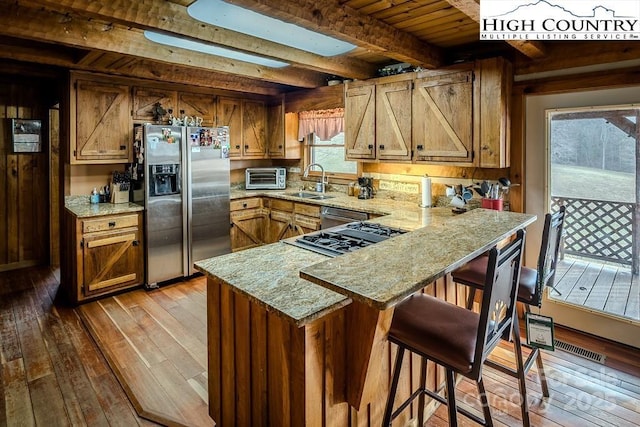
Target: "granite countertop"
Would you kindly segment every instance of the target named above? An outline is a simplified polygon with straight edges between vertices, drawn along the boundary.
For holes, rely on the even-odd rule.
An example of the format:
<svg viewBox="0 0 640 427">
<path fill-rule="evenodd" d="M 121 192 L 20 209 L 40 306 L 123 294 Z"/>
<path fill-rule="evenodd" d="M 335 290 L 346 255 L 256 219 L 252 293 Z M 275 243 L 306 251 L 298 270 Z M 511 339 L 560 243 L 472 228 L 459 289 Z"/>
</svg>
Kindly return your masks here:
<svg viewBox="0 0 640 427">
<path fill-rule="evenodd" d="M 436 223 L 373 245 L 361 250 L 330 259 L 302 268 L 299 275 L 304 278 L 381 310 L 387 309 L 438 278 L 455 269 L 489 249 L 519 229 L 527 226 L 537 220 L 535 215 L 496 211 L 483 209 L 478 209 L 455 217 L 441 223 Z"/>
<path fill-rule="evenodd" d="M 108 215 L 113 215 L 141 211 L 145 208 L 140 205 L 132 203 L 121 203 L 117 204 L 107 203 L 91 204 L 89 201 L 89 196 L 79 195 L 74 196 L 65 196 L 65 208 L 78 218 L 87 218 Z"/>
<path fill-rule="evenodd" d="M 301 326 L 349 304 L 351 299 L 341 294 L 303 279 L 299 277 L 299 269 L 327 260 L 326 256 L 281 242 L 280 242 L 212 258 L 194 263 L 196 268 L 207 276 L 221 280 L 266 309 L 277 313 L 297 326 Z"/>
</svg>

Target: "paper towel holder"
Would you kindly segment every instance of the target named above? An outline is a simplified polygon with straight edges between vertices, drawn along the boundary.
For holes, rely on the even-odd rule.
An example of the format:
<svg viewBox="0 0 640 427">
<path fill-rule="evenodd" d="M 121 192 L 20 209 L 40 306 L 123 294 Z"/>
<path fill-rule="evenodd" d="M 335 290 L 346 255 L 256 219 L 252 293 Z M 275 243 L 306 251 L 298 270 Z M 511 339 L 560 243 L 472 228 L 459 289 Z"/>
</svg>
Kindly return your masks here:
<svg viewBox="0 0 640 427">
<path fill-rule="evenodd" d="M 429 208 L 432 206 L 431 193 L 431 180 L 426 173 L 421 179 L 421 201 L 418 207 L 425 208 Z"/>
</svg>

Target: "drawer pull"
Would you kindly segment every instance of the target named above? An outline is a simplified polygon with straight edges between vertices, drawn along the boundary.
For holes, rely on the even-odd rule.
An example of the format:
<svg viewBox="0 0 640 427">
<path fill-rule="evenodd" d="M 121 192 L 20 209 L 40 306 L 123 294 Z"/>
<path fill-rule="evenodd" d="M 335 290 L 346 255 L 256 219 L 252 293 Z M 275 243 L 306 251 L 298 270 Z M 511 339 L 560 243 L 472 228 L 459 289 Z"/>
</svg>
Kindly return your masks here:
<svg viewBox="0 0 640 427">
<path fill-rule="evenodd" d="M 138 240 L 134 240 L 132 243 L 133 246 L 138 246 L 140 245 L 140 241 Z"/>
<path fill-rule="evenodd" d="M 424 150 L 423 149 L 423 145 L 417 145 L 417 149 L 420 151 Z"/>
<path fill-rule="evenodd" d="M 114 221 L 109 221 L 108 225 L 111 229 L 112 228 L 116 226 L 116 222 Z"/>
</svg>

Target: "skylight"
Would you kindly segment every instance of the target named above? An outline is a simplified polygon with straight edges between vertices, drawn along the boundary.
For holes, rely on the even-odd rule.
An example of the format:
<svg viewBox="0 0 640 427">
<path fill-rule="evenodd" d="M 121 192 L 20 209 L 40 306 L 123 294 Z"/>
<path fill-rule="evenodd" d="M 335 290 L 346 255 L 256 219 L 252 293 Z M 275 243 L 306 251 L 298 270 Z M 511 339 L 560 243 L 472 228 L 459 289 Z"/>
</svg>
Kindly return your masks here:
<svg viewBox="0 0 640 427">
<path fill-rule="evenodd" d="M 163 34 L 151 31 L 144 31 L 145 37 L 149 40 L 158 43 L 174 47 L 182 48 L 194 51 L 228 58 L 270 67 L 275 68 L 281 68 L 289 65 L 288 63 L 254 55 L 240 52 L 200 42 Z"/>
<path fill-rule="evenodd" d="M 189 15 L 195 19 L 217 26 L 292 47 L 324 56 L 332 56 L 342 54 L 354 49 L 355 45 L 321 34 L 306 29 L 302 27 L 260 14 L 220 0 L 198 0 L 187 8 Z"/>
</svg>

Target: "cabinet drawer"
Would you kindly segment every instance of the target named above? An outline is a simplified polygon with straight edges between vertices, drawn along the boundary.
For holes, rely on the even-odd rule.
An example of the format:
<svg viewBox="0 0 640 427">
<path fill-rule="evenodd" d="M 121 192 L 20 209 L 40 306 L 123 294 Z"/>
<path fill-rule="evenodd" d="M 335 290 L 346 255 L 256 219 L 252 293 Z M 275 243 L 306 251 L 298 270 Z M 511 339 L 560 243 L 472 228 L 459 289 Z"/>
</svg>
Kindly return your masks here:
<svg viewBox="0 0 640 427">
<path fill-rule="evenodd" d="M 270 208 L 274 210 L 276 210 L 288 212 L 293 212 L 294 204 L 292 201 L 289 201 L 277 199 L 270 199 Z"/>
<path fill-rule="evenodd" d="M 122 215 L 84 220 L 82 222 L 82 229 L 83 233 L 88 233 L 102 231 L 119 229 L 129 227 L 134 227 L 138 226 L 138 217 L 137 213 L 132 215 Z"/>
<path fill-rule="evenodd" d="M 316 205 L 312 205 L 306 204 L 296 203 L 294 207 L 294 213 L 311 217 L 320 218 L 320 206 Z"/>
<path fill-rule="evenodd" d="M 248 198 L 244 199 L 234 200 L 230 202 L 230 211 L 236 211 L 244 209 L 248 209 L 262 207 L 262 198 Z"/>
<path fill-rule="evenodd" d="M 320 230 L 321 226 L 321 220 L 318 218 L 310 217 L 296 214 L 294 220 L 295 220 L 295 224 L 306 229 L 315 230 Z"/>
</svg>

